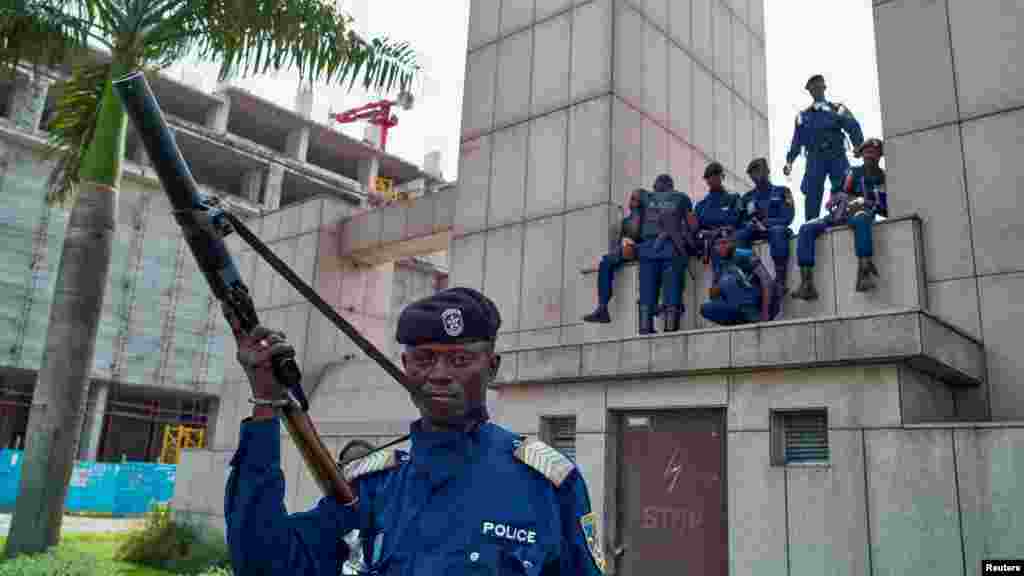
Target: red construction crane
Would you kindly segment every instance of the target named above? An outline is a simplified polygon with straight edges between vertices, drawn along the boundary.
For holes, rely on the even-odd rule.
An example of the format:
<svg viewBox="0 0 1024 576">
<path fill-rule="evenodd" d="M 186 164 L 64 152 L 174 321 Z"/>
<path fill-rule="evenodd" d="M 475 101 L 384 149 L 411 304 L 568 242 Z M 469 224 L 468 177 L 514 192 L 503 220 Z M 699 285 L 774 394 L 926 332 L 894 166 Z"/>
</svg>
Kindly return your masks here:
<svg viewBox="0 0 1024 576">
<path fill-rule="evenodd" d="M 412 109 L 413 97 L 409 92 L 401 92 L 396 100 L 382 100 L 340 113 L 329 113 L 329 118 L 339 123 L 350 123 L 361 120 L 367 120 L 372 125 L 379 126 L 381 130 L 381 138 L 380 147 L 383 151 L 386 147 L 388 130 L 398 124 L 398 116 L 391 114 L 391 107 L 397 105 L 406 110 Z"/>
</svg>

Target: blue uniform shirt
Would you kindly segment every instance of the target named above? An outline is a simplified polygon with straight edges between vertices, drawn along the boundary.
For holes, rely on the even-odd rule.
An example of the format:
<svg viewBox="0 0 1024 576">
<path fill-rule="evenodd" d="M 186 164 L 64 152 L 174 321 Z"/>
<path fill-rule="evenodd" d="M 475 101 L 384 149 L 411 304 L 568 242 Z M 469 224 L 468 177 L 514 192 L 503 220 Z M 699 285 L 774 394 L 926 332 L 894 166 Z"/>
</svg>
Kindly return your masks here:
<svg viewBox="0 0 1024 576">
<path fill-rule="evenodd" d="M 737 248 L 731 258 L 722 260 L 722 270 L 719 282 L 722 298 L 729 304 L 737 307 L 748 306 L 760 307 L 760 281 L 755 272 L 756 261 L 751 250 L 747 249 Z"/>
<path fill-rule="evenodd" d="M 792 164 L 802 149 L 806 149 L 808 158 L 815 157 L 829 158 L 846 155 L 844 131 L 848 135 L 854 147 L 863 143 L 863 137 L 860 126 L 848 108 L 841 104 L 823 101 L 815 103 L 798 114 L 790 147 L 786 157 L 786 164 Z"/>
<path fill-rule="evenodd" d="M 883 215 L 887 214 L 887 200 L 885 186 L 885 177 L 884 172 L 875 176 L 865 176 L 864 166 L 854 166 L 848 171 L 846 191 L 851 198 L 863 197 L 866 207 L 873 208 L 878 213 Z"/>
<path fill-rule="evenodd" d="M 709 229 L 724 226 L 738 227 L 742 214 L 738 195 L 721 190 L 710 192 L 701 200 L 697 204 L 695 211 L 701 229 Z"/>
<path fill-rule="evenodd" d="M 354 528 L 360 530 L 365 561 L 371 573 L 383 576 L 454 576 L 483 573 L 539 576 L 602 575 L 603 558 L 586 486 L 578 470 L 567 458 L 541 442 L 527 441 L 496 425 L 486 422 L 471 432 L 425 432 L 413 423 L 411 454 L 395 450 L 378 452 L 347 466 L 345 472 L 359 499 L 356 507 L 344 507 L 332 498 L 323 498 L 312 511 L 288 515 L 283 504 L 285 484 L 280 467 L 280 423 L 276 420 L 243 423 L 240 445 L 232 462 L 225 498 L 228 539 L 235 571 L 239 576 L 300 574 L 323 576 L 338 574 L 340 539 Z"/>
<path fill-rule="evenodd" d="M 760 215 L 764 224 L 769 227 L 781 226 L 786 227 L 791 225 L 795 215 L 792 196 L 788 188 L 766 184 L 749 191 L 742 197 L 743 219 L 747 223 L 756 215 Z"/>
<path fill-rule="evenodd" d="M 661 233 L 659 219 L 664 212 L 677 211 L 681 213 L 692 211 L 693 207 L 689 196 L 681 192 L 674 191 L 658 192 L 647 191 L 641 197 L 643 220 L 641 235 L 643 241 L 656 239 Z"/>
</svg>

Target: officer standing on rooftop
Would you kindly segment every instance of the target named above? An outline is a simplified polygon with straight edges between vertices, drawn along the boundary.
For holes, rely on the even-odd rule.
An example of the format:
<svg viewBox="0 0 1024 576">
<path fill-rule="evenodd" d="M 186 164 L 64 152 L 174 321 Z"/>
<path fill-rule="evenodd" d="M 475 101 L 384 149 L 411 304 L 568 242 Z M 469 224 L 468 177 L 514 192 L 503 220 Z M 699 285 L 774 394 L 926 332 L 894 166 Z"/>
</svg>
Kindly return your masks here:
<svg viewBox="0 0 1024 576">
<path fill-rule="evenodd" d="M 846 152 L 844 131 L 848 135 L 855 149 L 863 143 L 863 135 L 859 124 L 849 109 L 842 104 L 825 101 L 826 84 L 823 76 L 819 74 L 811 77 L 804 86 L 812 96 L 815 102 L 797 115 L 792 141 L 786 157 L 785 176 L 790 175 L 794 161 L 803 149 L 806 153 L 805 173 L 801 185 L 805 200 L 805 220 L 813 220 L 819 216 L 824 192 L 824 183 L 826 176 L 831 180 L 831 191 L 839 191 L 849 168 Z"/>
<path fill-rule="evenodd" d="M 528 441 L 488 421 L 485 392 L 498 373 L 501 359 L 494 349 L 501 318 L 492 301 L 473 289 L 451 288 L 410 304 L 399 317 L 396 340 L 405 346 L 402 358 L 413 401 L 423 417 L 411 424 L 411 451 L 382 450 L 348 464 L 343 472 L 358 499 L 347 506 L 327 496 L 310 511 L 288 515 L 284 505 L 285 484 L 280 465 L 280 421 L 270 404 L 283 395 L 271 372 L 270 357 L 290 349 L 282 333 L 259 327 L 248 336 L 237 334 L 239 361 L 246 369 L 256 405 L 250 418 L 243 419 L 239 446 L 233 458 L 225 496 L 227 536 L 235 573 L 240 576 L 302 574 L 334 576 L 340 563 L 338 539 L 358 528 L 368 571 L 384 576 L 415 576 L 515 573 L 543 576 L 603 575 L 604 561 L 586 486 L 580 471 L 563 455 L 540 441 Z"/>
</svg>

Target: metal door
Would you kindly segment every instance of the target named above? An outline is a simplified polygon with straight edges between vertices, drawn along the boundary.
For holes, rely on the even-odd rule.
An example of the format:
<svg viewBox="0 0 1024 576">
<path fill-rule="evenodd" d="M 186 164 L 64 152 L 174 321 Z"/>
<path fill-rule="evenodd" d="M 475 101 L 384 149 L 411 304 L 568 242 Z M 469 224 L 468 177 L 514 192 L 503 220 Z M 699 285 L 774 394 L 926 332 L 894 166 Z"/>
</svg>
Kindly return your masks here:
<svg viewBox="0 0 1024 576">
<path fill-rule="evenodd" d="M 710 576 L 728 576 L 728 544 L 724 458 L 724 410 L 687 410 L 675 412 L 624 413 L 619 421 L 618 488 L 618 518 L 619 544 L 615 551 L 618 573 L 627 576 L 649 575 Z"/>
</svg>

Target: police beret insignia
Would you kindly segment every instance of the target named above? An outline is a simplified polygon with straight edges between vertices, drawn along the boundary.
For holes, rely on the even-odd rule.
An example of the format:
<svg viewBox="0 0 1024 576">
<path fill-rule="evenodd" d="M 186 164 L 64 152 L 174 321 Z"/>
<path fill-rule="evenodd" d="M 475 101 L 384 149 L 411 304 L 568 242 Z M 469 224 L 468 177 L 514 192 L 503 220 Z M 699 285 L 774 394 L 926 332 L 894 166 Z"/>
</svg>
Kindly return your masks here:
<svg viewBox="0 0 1024 576">
<path fill-rule="evenodd" d="M 530 467 L 542 474 L 558 488 L 562 483 L 575 468 L 574 464 L 560 452 L 543 442 L 536 440 L 530 440 L 520 444 L 514 453 L 516 458 Z"/>
<path fill-rule="evenodd" d="M 398 467 L 403 462 L 398 450 L 387 450 L 376 452 L 355 460 L 344 466 L 343 471 L 343 475 L 346 482 L 350 482 L 362 476 Z"/>
<path fill-rule="evenodd" d="M 450 308 L 441 313 L 441 318 L 445 331 L 449 336 L 458 337 L 462 332 L 464 326 L 461 311 L 456 308 Z"/>
<path fill-rule="evenodd" d="M 602 574 L 605 574 L 606 565 L 600 541 L 598 536 L 596 516 L 591 512 L 579 518 L 581 528 L 593 561 Z"/>
</svg>

